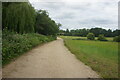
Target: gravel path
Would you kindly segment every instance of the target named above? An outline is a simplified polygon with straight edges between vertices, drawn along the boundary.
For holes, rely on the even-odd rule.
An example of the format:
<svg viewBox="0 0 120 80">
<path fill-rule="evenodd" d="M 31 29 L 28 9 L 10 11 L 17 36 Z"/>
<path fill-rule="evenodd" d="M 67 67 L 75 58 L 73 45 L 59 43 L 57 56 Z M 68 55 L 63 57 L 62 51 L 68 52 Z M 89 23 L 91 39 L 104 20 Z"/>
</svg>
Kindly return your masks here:
<svg viewBox="0 0 120 80">
<path fill-rule="evenodd" d="M 41 45 L 33 49 L 27 53 L 21 56 L 16 60 L 11 63 L 3 68 L 3 77 L 6 78 L 98 78 L 99 76 L 89 67 L 83 64 L 81 61 L 77 60 L 75 56 L 71 53 L 70 52 L 64 45 L 63 40 L 60 38 L 57 39 L 57 40 L 47 43 L 43 45 Z"/>
</svg>

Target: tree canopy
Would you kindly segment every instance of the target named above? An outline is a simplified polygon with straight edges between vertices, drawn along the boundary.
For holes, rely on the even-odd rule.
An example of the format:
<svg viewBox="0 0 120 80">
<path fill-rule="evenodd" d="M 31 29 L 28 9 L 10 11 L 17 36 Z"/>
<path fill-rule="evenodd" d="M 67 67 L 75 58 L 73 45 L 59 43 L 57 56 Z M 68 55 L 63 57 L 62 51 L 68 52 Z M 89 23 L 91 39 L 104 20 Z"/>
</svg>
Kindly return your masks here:
<svg viewBox="0 0 120 80">
<path fill-rule="evenodd" d="M 47 11 L 43 10 L 39 10 L 37 11 L 36 24 L 36 32 L 46 35 L 55 35 L 59 30 L 60 23 L 58 26 L 57 23 L 55 21 L 50 18 Z"/>
<path fill-rule="evenodd" d="M 26 2 L 22 3 L 21 1 L 21 3 L 17 3 L 17 1 L 15 4 L 15 2 L 13 3 L 3 3 L 3 28 L 7 28 L 9 30 L 14 31 L 20 33 L 27 33 L 34 32 L 35 20 L 35 11 L 33 7 L 31 6 L 32 5 Z"/>
<path fill-rule="evenodd" d="M 94 36 L 97 37 L 101 34 L 102 34 L 106 37 L 112 37 L 119 36 L 120 34 L 120 30 L 117 29 L 113 31 L 110 29 L 106 30 L 106 29 L 99 28 L 95 27 L 97 28 L 85 29 L 87 28 L 73 30 L 65 29 L 67 30 L 62 30 L 59 32 L 66 36 L 79 36 L 86 37 L 88 33 L 92 33 L 96 35 Z M 69 34 L 68 32 L 69 30 Z"/>
<path fill-rule="evenodd" d="M 56 35 L 59 30 L 59 28 L 61 25 L 62 24 L 58 24 L 53 20 L 49 17 L 49 13 L 47 11 L 43 10 L 35 10 L 30 3 L 26 2 L 4 2 L 2 8 L 3 6 L 3 16 L 2 14 L 3 19 L 2 24 L 3 22 L 3 29 L 5 29 L 19 33 L 23 34 L 24 33 L 33 33 L 35 32 L 46 35 Z"/>
</svg>

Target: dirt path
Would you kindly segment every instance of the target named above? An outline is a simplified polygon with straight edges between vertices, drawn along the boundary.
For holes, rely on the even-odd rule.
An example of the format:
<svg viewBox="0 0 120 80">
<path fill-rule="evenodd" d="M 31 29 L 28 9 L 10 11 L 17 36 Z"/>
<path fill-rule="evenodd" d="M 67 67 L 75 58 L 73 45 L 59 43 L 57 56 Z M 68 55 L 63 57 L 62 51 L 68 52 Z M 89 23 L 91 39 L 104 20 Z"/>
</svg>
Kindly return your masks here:
<svg viewBox="0 0 120 80">
<path fill-rule="evenodd" d="M 97 78 L 99 77 L 92 69 L 85 65 L 83 63 L 76 59 L 76 57 L 65 47 L 62 39 L 58 38 L 57 40 L 50 42 L 41 46 L 39 46 L 33 49 L 26 54 L 25 54 L 10 64 L 3 68 L 3 77 L 8 78 Z"/>
</svg>

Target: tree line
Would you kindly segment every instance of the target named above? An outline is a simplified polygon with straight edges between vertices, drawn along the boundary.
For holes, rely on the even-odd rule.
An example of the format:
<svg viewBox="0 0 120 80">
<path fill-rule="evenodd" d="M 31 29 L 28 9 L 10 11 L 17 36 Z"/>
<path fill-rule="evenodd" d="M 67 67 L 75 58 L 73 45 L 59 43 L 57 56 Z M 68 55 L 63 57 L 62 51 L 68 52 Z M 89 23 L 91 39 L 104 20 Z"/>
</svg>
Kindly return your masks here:
<svg viewBox="0 0 120 80">
<path fill-rule="evenodd" d="M 60 30 L 59 34 L 61 35 L 68 36 L 77 36 L 86 37 L 88 33 L 92 33 L 96 36 L 94 37 L 98 37 L 101 33 L 102 34 L 106 37 L 112 37 L 119 36 L 120 34 L 120 30 L 117 29 L 113 31 L 110 29 L 106 30 L 106 29 L 95 27 L 97 28 L 85 29 L 87 28 L 73 30 L 65 29 L 67 30 Z"/>
<path fill-rule="evenodd" d="M 58 33 L 60 25 L 61 24 L 57 23 L 49 17 L 49 13 L 47 11 L 43 10 L 35 10 L 29 2 L 4 2 L 6 3 L 2 3 L 2 28 L 3 30 L 6 29 L 10 31 L 13 31 L 21 34 L 30 33 L 38 33 L 46 35 L 56 35 Z"/>
</svg>

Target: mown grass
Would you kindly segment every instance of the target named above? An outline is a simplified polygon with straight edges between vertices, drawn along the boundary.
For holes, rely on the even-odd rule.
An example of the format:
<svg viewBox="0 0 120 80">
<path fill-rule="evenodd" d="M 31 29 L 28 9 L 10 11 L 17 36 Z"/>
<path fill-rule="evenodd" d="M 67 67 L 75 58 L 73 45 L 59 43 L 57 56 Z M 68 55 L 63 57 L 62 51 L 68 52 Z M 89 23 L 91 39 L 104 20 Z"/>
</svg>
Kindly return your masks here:
<svg viewBox="0 0 120 80">
<path fill-rule="evenodd" d="M 80 38 L 78 37 L 61 36 L 64 40 L 65 44 L 73 54 L 75 54 L 76 57 L 87 65 L 88 65 L 100 75 L 101 77 L 106 78 L 117 78 L 118 76 L 118 43 L 116 42 L 112 42 L 108 41 L 108 42 L 101 41 L 97 41 L 83 40 L 72 40 L 75 38 Z"/>
<path fill-rule="evenodd" d="M 4 32 L 3 30 L 2 39 L 2 62 L 3 66 L 7 64 L 17 57 L 21 55 L 34 47 L 40 44 L 54 40 L 55 38 L 51 36 L 45 36 L 40 34 L 34 33 L 20 34 L 18 34 L 14 32 L 12 32 L 5 30 Z"/>
</svg>

